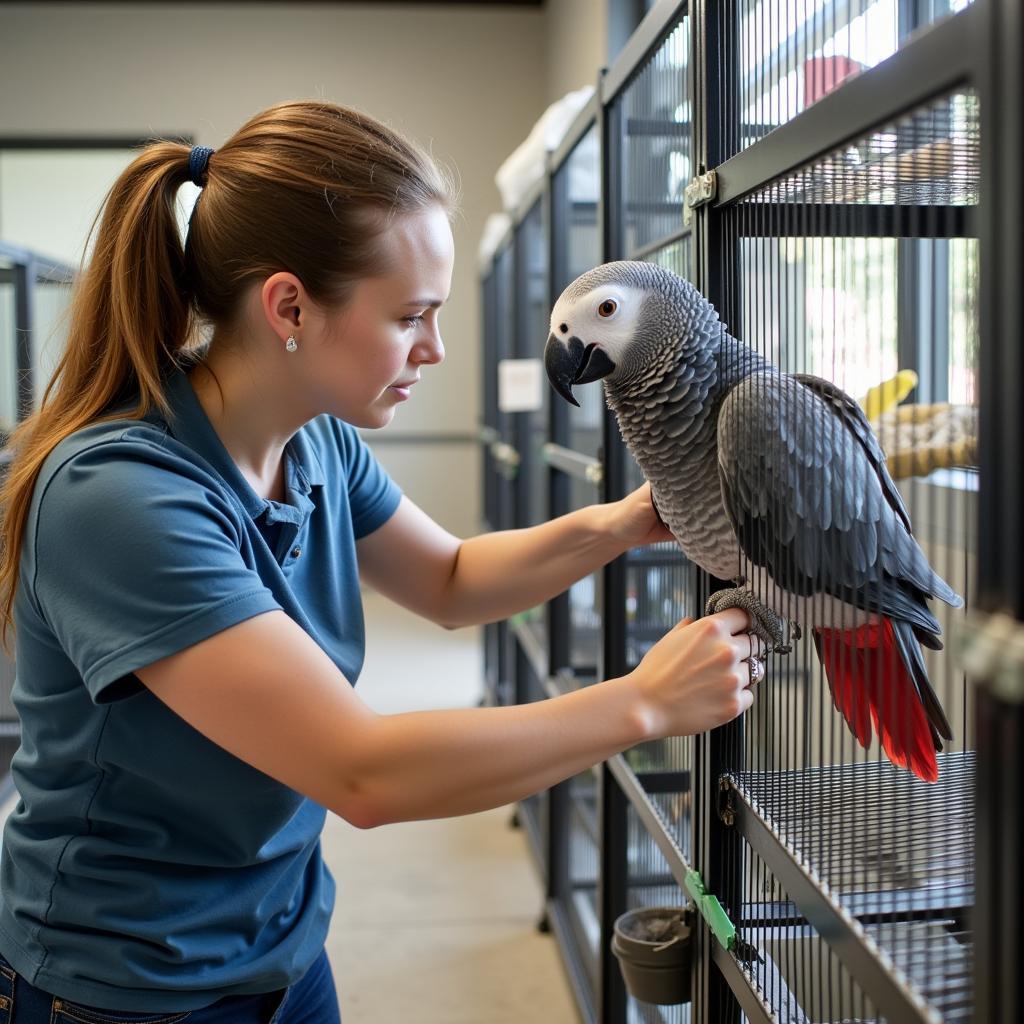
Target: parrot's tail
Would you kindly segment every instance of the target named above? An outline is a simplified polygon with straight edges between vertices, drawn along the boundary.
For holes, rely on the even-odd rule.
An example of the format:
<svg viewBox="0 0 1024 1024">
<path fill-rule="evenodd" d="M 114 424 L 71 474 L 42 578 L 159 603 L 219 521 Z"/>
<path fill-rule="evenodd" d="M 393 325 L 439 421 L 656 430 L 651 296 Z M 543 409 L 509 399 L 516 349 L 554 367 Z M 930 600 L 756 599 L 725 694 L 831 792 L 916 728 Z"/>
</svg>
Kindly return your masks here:
<svg viewBox="0 0 1024 1024">
<path fill-rule="evenodd" d="M 855 629 L 814 629 L 815 644 L 824 667 L 835 706 L 841 713 L 862 747 L 867 748 L 872 740 L 872 722 L 885 752 L 893 763 L 908 769 L 925 782 L 935 782 L 939 778 L 935 752 L 942 749 L 941 738 L 952 739 L 952 733 L 942 708 L 929 682 L 918 642 L 909 623 L 884 617 Z"/>
</svg>

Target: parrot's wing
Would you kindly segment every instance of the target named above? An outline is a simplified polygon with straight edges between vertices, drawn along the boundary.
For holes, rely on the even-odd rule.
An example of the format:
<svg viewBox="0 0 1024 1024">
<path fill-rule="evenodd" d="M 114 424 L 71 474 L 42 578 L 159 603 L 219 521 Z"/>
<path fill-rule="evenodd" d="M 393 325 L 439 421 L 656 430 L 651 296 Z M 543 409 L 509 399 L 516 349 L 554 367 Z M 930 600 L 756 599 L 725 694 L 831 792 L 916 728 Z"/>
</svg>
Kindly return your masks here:
<svg viewBox="0 0 1024 1024">
<path fill-rule="evenodd" d="M 901 518 L 908 532 L 912 532 L 910 518 L 902 497 L 888 470 L 885 455 L 860 405 L 849 395 L 832 382 L 810 374 L 792 374 L 793 378 L 829 402 L 845 424 L 856 436 L 879 478 L 885 498 Z"/>
<path fill-rule="evenodd" d="M 799 596 L 823 591 L 856 606 L 907 621 L 925 633 L 939 634 L 939 625 L 922 598 L 935 595 L 957 606 L 961 600 L 934 572 L 911 533 L 905 506 L 885 468 L 884 455 L 854 401 L 829 383 L 772 372 L 758 372 L 745 378 L 728 392 L 718 413 L 718 460 L 723 502 L 742 549 L 754 564 L 766 567 L 778 585 Z"/>
</svg>

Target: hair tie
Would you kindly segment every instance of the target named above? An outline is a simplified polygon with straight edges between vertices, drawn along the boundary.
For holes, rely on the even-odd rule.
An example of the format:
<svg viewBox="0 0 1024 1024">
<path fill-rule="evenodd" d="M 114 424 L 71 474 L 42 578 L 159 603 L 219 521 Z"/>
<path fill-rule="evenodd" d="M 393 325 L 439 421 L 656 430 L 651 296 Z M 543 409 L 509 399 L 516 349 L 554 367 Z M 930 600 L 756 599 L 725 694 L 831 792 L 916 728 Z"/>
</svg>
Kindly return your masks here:
<svg viewBox="0 0 1024 1024">
<path fill-rule="evenodd" d="M 191 151 L 189 159 L 189 176 L 192 183 L 201 188 L 206 184 L 205 175 L 210 156 L 214 153 L 214 149 L 197 145 Z"/>
</svg>

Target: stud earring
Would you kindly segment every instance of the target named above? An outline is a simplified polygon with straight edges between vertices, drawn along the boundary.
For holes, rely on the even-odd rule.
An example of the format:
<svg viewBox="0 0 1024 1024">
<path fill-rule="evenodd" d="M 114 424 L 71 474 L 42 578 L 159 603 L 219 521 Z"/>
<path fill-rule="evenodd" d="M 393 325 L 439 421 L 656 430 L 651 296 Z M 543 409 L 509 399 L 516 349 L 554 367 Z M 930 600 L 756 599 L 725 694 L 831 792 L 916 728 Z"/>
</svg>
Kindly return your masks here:
<svg viewBox="0 0 1024 1024">
<path fill-rule="evenodd" d="M 294 336 L 289 336 L 289 338 L 287 339 L 285 347 L 288 352 L 295 352 L 298 346 L 297 342 Z"/>
</svg>

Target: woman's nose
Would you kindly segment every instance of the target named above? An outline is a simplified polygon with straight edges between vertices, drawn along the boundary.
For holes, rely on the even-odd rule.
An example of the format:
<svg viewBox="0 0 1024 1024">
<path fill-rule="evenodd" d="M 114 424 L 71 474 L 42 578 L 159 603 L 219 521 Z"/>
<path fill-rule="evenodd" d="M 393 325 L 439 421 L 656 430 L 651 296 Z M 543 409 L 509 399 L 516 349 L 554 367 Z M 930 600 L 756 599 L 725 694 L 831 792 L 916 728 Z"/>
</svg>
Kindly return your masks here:
<svg viewBox="0 0 1024 1024">
<path fill-rule="evenodd" d="M 424 363 L 435 364 L 442 362 L 445 357 L 445 349 L 439 332 L 436 331 L 431 334 L 430 338 L 425 340 L 421 346 L 418 346 L 419 361 Z"/>
</svg>

